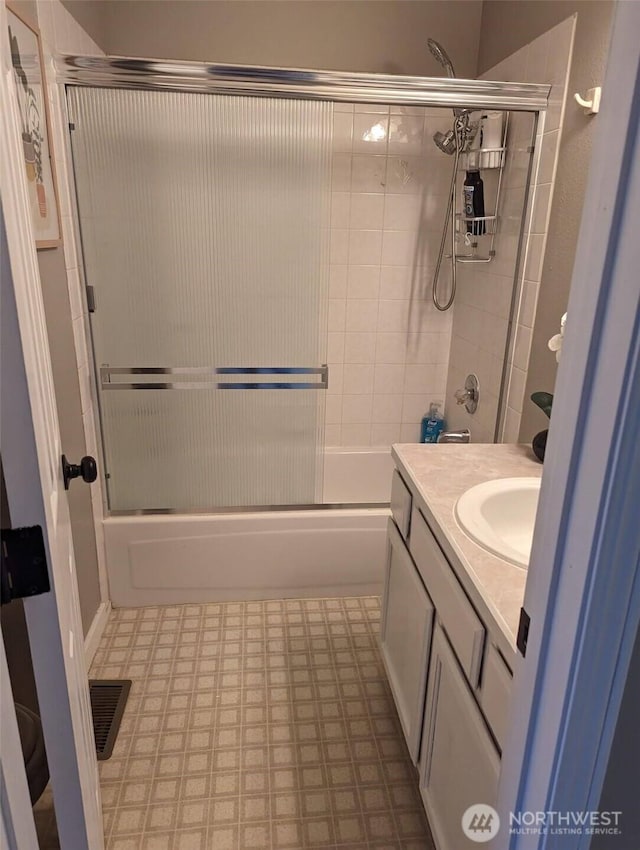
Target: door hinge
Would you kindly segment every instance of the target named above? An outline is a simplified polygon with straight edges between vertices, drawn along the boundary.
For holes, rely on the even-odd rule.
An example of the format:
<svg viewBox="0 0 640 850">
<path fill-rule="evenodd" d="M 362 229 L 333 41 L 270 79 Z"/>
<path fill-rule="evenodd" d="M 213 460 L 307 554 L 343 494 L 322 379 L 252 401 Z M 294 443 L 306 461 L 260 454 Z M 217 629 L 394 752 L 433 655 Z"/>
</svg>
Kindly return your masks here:
<svg viewBox="0 0 640 850">
<path fill-rule="evenodd" d="M 50 585 L 44 540 L 41 526 L 33 526 L 14 529 L 2 529 L 0 551 L 0 600 L 3 605 L 14 599 L 42 594 L 50 591 Z"/>
<path fill-rule="evenodd" d="M 95 291 L 94 286 L 90 285 L 86 285 L 86 293 L 88 312 L 92 313 L 96 311 L 96 306 Z"/>
<path fill-rule="evenodd" d="M 521 609 L 517 635 L 516 645 L 522 656 L 525 657 L 530 627 L 530 617 L 523 607 Z"/>
</svg>

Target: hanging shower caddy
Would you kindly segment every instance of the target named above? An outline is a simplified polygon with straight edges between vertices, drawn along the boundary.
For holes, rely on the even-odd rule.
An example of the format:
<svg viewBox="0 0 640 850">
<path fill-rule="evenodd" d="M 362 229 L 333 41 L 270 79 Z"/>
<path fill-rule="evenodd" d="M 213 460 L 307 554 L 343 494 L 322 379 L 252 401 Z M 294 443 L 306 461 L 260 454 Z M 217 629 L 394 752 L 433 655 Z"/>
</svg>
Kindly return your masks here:
<svg viewBox="0 0 640 850">
<path fill-rule="evenodd" d="M 466 215 L 464 211 L 455 212 L 457 239 L 471 249 L 472 253 L 456 253 L 455 258 L 457 262 L 462 264 L 483 263 L 490 263 L 495 255 L 495 238 L 498 226 L 498 212 L 500 203 L 502 179 L 506 158 L 506 148 L 509 119 L 509 112 L 506 112 L 502 133 L 502 147 L 483 147 L 462 152 L 459 159 L 458 170 L 462 173 L 472 170 L 497 172 L 497 181 L 493 206 L 494 214 L 474 217 Z M 467 234 L 464 229 L 466 222 L 484 223 L 485 233 L 481 236 Z M 485 256 L 476 252 L 485 245 L 488 239 L 488 250 Z M 485 207 L 489 206 L 490 200 L 485 193 Z M 456 190 L 455 199 L 461 193 Z"/>
</svg>

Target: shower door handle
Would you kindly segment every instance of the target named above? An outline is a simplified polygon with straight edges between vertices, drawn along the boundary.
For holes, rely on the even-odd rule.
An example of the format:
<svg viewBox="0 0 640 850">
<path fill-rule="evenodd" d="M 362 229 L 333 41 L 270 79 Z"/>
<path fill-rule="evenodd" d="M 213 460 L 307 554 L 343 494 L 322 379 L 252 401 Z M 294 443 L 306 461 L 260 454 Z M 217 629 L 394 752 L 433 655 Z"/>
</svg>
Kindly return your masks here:
<svg viewBox="0 0 640 850">
<path fill-rule="evenodd" d="M 328 367 L 325 363 L 319 367 L 124 367 L 112 367 L 105 364 L 100 367 L 100 385 L 103 390 L 179 390 L 189 389 L 254 390 L 313 389 L 328 389 Z M 311 381 L 302 378 L 313 375 L 319 376 L 319 380 Z M 266 380 L 271 376 L 279 378 L 276 380 Z M 156 376 L 162 376 L 162 379 L 150 380 Z M 224 381 L 219 380 L 220 376 L 228 378 Z M 142 382 L 138 376 L 144 376 Z"/>
</svg>

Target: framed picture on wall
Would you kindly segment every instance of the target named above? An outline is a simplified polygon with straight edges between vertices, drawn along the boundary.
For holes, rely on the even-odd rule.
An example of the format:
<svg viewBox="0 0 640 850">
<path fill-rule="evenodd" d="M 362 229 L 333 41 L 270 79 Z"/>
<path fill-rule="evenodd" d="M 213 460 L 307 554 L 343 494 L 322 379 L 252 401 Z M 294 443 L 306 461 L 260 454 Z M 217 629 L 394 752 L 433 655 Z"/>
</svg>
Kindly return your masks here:
<svg viewBox="0 0 640 850">
<path fill-rule="evenodd" d="M 55 169 L 49 139 L 48 113 L 39 32 L 19 16 L 11 6 L 7 5 L 8 32 L 21 128 L 21 143 L 28 188 L 31 213 L 37 248 L 51 248 L 61 244 L 60 221 L 55 182 Z"/>
</svg>

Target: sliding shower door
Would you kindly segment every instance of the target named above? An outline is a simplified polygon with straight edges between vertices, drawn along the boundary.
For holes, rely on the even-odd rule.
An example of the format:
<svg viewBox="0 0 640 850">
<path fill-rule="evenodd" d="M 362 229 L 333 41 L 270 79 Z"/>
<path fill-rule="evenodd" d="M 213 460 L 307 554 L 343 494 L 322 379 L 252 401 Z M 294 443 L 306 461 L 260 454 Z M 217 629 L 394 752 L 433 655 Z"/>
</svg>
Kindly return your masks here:
<svg viewBox="0 0 640 850">
<path fill-rule="evenodd" d="M 321 490 L 328 289 L 328 264 L 331 104 L 318 102 L 174 92 L 71 88 L 68 96 L 73 129 L 71 133 L 87 284 L 93 288 L 95 310 L 91 316 L 110 508 L 117 511 L 173 509 L 183 511 L 221 507 L 303 504 L 318 501 Z"/>
</svg>

